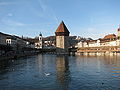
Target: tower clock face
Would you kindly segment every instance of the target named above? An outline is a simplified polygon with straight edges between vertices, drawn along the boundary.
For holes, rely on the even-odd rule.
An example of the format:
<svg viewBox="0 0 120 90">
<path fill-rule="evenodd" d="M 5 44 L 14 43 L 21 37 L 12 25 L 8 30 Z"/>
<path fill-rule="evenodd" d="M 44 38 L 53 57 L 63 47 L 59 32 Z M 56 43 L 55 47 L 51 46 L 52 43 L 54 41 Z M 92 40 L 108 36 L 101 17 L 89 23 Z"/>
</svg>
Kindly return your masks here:
<svg viewBox="0 0 120 90">
<path fill-rule="evenodd" d="M 41 36 L 39 39 L 42 40 Z"/>
</svg>

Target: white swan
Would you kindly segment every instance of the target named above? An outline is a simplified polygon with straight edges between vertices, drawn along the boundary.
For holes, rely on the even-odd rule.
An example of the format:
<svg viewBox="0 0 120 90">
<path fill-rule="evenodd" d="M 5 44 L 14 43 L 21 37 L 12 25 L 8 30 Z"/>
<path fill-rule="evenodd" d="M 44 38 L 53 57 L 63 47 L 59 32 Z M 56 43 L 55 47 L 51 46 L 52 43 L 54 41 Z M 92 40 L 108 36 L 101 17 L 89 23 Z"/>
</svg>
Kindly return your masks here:
<svg viewBox="0 0 120 90">
<path fill-rule="evenodd" d="M 46 76 L 49 76 L 51 74 L 49 73 L 45 73 Z"/>
</svg>

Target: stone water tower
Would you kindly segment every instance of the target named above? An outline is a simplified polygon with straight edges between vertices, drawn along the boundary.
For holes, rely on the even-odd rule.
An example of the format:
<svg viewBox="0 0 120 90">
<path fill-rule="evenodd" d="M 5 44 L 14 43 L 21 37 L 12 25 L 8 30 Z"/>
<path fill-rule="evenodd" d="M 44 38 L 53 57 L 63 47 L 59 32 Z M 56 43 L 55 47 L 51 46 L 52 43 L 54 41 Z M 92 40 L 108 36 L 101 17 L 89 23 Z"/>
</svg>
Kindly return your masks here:
<svg viewBox="0 0 120 90">
<path fill-rule="evenodd" d="M 58 27 L 55 33 L 56 37 L 56 52 L 59 54 L 68 54 L 69 40 L 68 42 L 69 34 L 70 32 L 68 30 L 63 21 L 62 21 Z"/>
</svg>

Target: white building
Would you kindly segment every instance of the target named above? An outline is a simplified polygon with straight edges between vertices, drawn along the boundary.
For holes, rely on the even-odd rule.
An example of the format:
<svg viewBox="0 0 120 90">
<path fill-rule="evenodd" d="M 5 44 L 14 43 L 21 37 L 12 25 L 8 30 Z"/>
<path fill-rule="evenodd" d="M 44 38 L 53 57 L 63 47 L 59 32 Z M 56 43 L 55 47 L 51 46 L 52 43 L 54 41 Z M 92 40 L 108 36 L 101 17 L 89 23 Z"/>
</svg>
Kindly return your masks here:
<svg viewBox="0 0 120 90">
<path fill-rule="evenodd" d="M 104 38 L 96 40 L 92 40 L 82 41 L 77 44 L 76 47 L 80 48 L 83 47 L 97 47 L 110 46 L 120 46 L 120 26 L 118 29 L 118 35 L 117 36 L 114 34 L 110 34 L 105 36 Z"/>
<path fill-rule="evenodd" d="M 37 41 L 35 41 L 35 48 L 40 49 L 44 48 L 43 47 L 43 38 L 41 33 L 40 33 Z"/>
</svg>

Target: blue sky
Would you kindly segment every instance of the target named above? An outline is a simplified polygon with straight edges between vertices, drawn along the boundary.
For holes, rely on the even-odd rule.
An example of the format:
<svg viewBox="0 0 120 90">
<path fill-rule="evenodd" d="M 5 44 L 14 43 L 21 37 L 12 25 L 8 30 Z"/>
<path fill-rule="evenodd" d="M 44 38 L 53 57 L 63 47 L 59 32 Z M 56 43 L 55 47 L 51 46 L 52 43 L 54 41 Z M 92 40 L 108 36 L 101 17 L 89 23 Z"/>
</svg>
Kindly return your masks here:
<svg viewBox="0 0 120 90">
<path fill-rule="evenodd" d="M 40 32 L 44 35 L 42 36 L 49 36 L 54 35 L 54 33 L 61 21 L 63 20 L 68 28 L 70 32 L 70 35 L 75 35 L 85 37 L 90 37 L 95 39 L 103 37 L 107 34 L 111 34 L 113 33 L 117 34 L 117 30 L 120 23 L 120 10 L 119 12 L 120 6 L 120 0 L 0 0 L 0 32 L 22 36 L 33 37 L 37 36 Z"/>
</svg>

